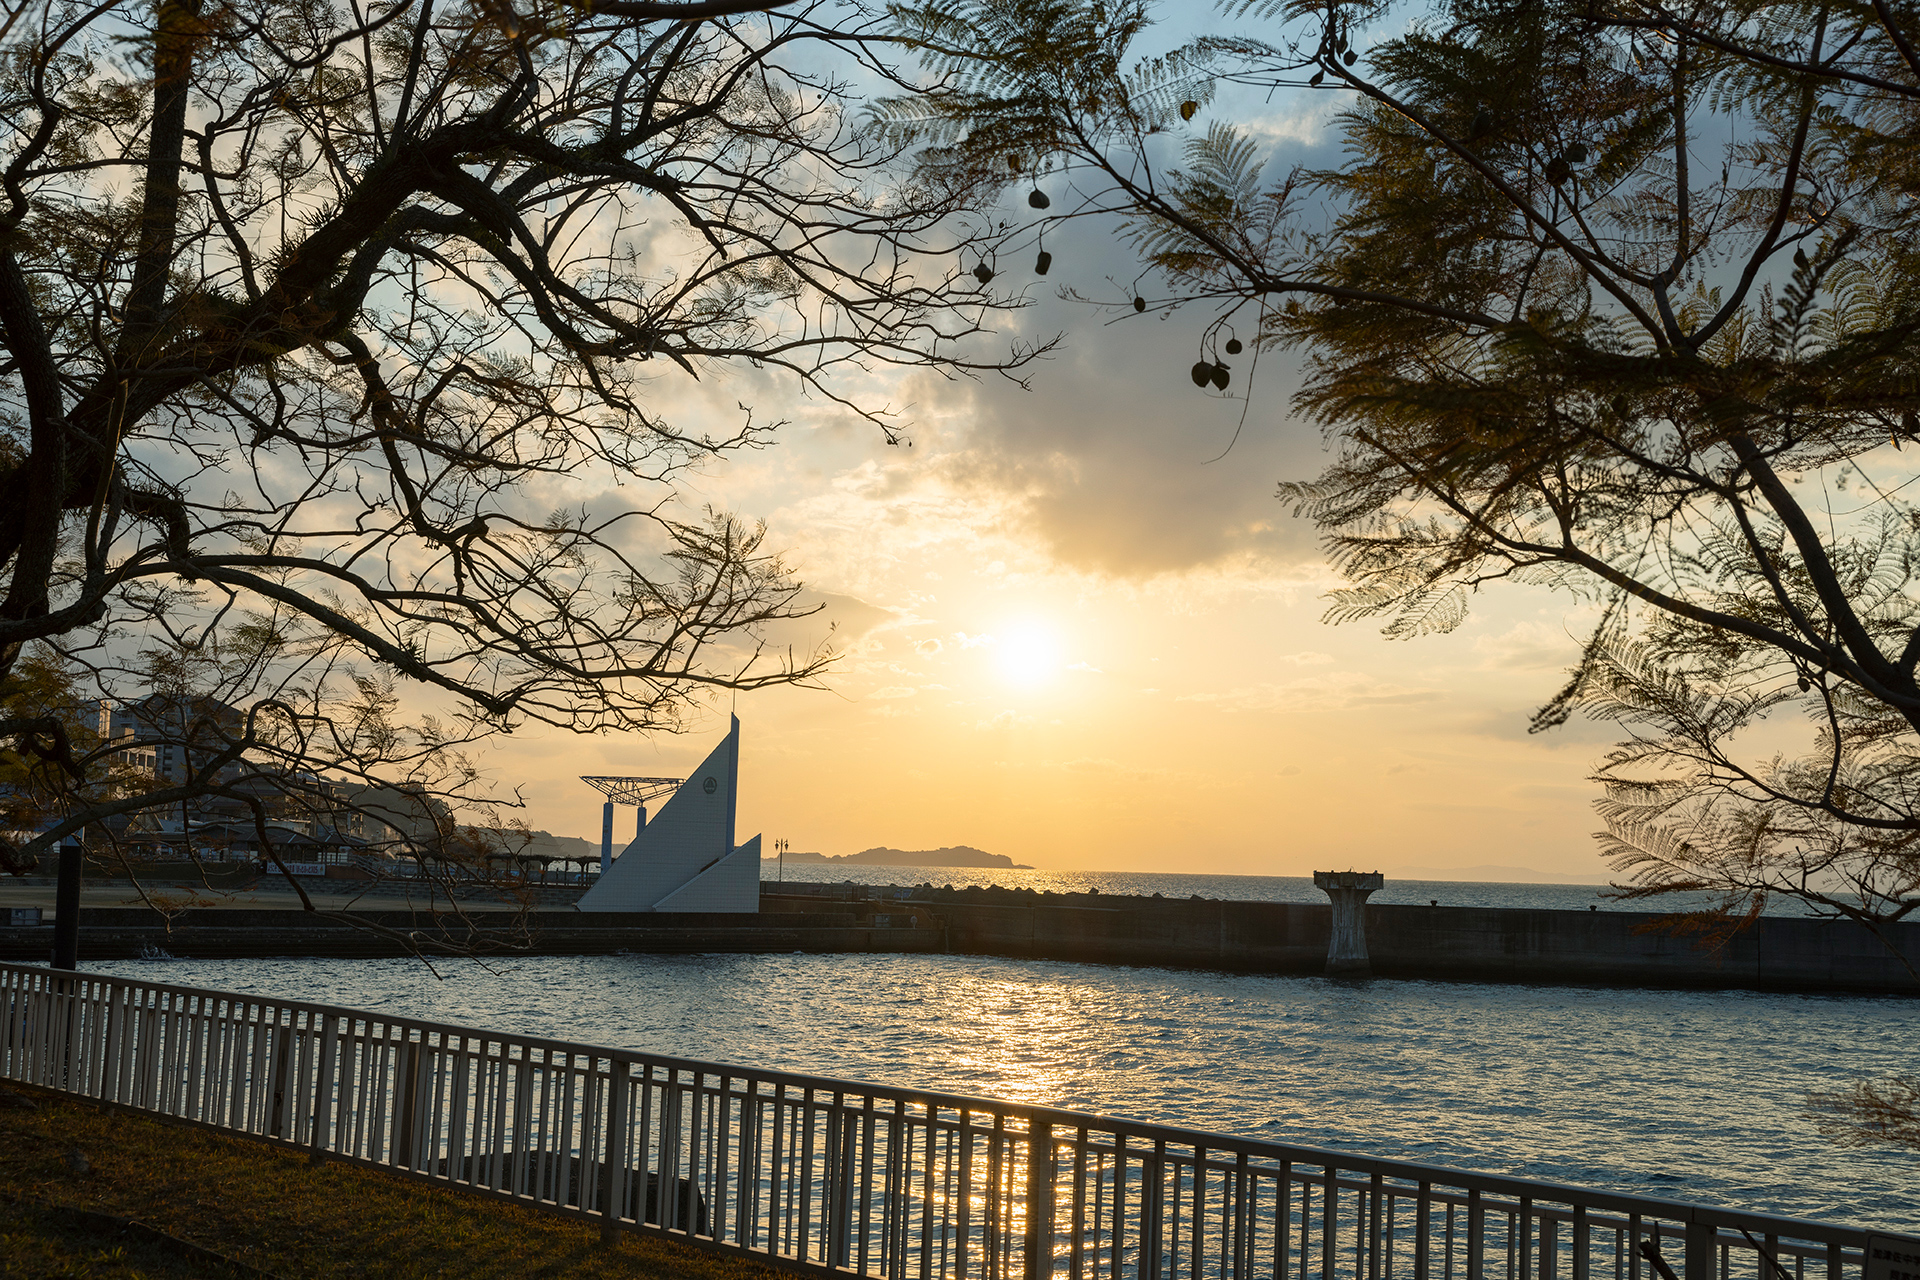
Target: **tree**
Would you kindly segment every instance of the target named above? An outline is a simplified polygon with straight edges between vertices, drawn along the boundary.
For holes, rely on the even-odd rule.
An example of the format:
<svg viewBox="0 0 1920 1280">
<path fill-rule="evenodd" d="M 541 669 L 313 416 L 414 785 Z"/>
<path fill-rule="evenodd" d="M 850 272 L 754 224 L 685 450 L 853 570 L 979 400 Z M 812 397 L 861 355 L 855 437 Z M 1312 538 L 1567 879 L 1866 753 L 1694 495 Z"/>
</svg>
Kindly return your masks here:
<svg viewBox="0 0 1920 1280">
<path fill-rule="evenodd" d="M 1630 900 L 1704 891 L 1714 908 L 1683 923 L 1723 937 L 1781 894 L 1889 936 L 1920 904 L 1920 522 L 1911 445 L 1920 438 L 1920 283 L 1913 238 L 1920 209 L 1920 15 L 1888 6 L 1638 0 L 1450 0 L 1370 45 L 1367 30 L 1404 15 L 1383 2 L 1236 3 L 1227 14 L 1256 32 L 1217 32 L 1152 58 L 1135 51 L 1151 15 L 1145 5 L 989 0 L 900 8 L 896 18 L 938 74 L 931 98 L 895 97 L 879 113 L 894 136 L 921 140 L 928 172 L 995 174 L 1009 155 L 1070 176 L 1079 201 L 1048 217 L 1119 216 L 1168 291 L 1152 308 L 1209 311 L 1191 376 L 1224 392 L 1239 338 L 1304 354 L 1309 375 L 1294 408 L 1323 427 L 1338 458 L 1316 481 L 1282 485 L 1281 497 L 1320 526 L 1347 586 L 1335 594 L 1330 621 L 1382 618 L 1394 638 L 1453 628 L 1483 584 L 1512 580 L 1550 586 L 1589 603 L 1595 621 L 1568 683 L 1533 718 L 1540 732 L 1583 710 L 1630 734 L 1601 764 L 1603 840 Z M 1341 92 L 1339 167 L 1271 174 L 1254 139 L 1226 121 L 1200 119 L 1169 166 L 1170 138 L 1202 114 L 1217 84 Z M 1810 1095 L 1810 1114 L 1836 1141 L 1920 1146 L 1912 1075 Z"/>
<path fill-rule="evenodd" d="M 74 757 L 89 755 L 96 746 L 93 709 L 78 687 L 71 670 L 44 650 L 27 652 L 18 661 L 0 697 L 0 717 L 32 726 L 19 737 L 17 749 L 0 756 L 0 830 L 23 831 L 41 827 L 56 815 L 70 785 L 63 764 Z"/>
<path fill-rule="evenodd" d="M 1915 256 L 1920 17 L 1885 6 L 1707 3 L 1675 11 L 1648 0 L 1455 0 L 1372 44 L 1367 28 L 1404 16 L 1379 3 L 1233 5 L 1256 34 L 1215 33 L 1151 59 L 1138 54 L 1146 6 L 991 0 L 896 11 L 939 79 L 930 95 L 894 98 L 879 112 L 894 136 L 922 141 L 929 174 L 1005 174 L 1007 157 L 1067 172 L 1081 200 L 1049 217 L 1120 216 L 1168 293 L 1152 307 L 1208 310 L 1193 380 L 1225 390 L 1236 337 L 1304 354 L 1309 375 L 1294 408 L 1323 427 L 1338 458 L 1316 481 L 1283 485 L 1280 496 L 1319 524 L 1348 586 L 1335 593 L 1330 621 L 1381 618 L 1394 638 L 1456 627 L 1480 587 L 1506 579 L 1552 586 L 1590 603 L 1595 622 L 1571 679 L 1532 722 L 1544 731 L 1579 710 L 1620 723 L 1631 736 L 1602 763 L 1604 842 L 1631 898 L 1704 890 L 1729 922 L 1784 894 L 1880 931 L 1920 907 L 1920 521 L 1905 444 L 1920 437 L 1920 282 Z M 1273 174 L 1251 136 L 1204 113 L 1212 86 L 1225 83 L 1342 93 L 1340 166 Z M 1176 164 L 1163 161 L 1190 119 Z"/>
<path fill-rule="evenodd" d="M 854 126 L 849 86 L 893 77 L 879 33 L 856 13 L 763 0 L 483 0 L 477 3 L 182 0 L 92 4 L 8 4 L 0 67 L 0 667 L 0 771 L 32 771 L 45 819 L 0 841 L 0 863 L 17 874 L 70 833 L 123 841 L 134 817 L 183 813 L 176 842 L 195 852 L 194 805 L 220 799 L 278 860 L 277 829 L 299 815 L 345 824 L 385 812 L 356 796 L 407 794 L 429 817 L 405 838 L 410 852 L 476 874 L 501 854 L 497 819 L 461 826 L 460 806 L 486 800 L 472 750 L 530 722 L 581 732 L 674 729 L 711 692 L 812 680 L 831 654 L 770 651 L 765 628 L 805 614 L 797 582 L 751 522 L 685 510 L 675 483 L 705 461 L 766 443 L 776 423 L 746 407 L 727 432 L 677 427 L 656 408 L 664 388 L 736 367 L 762 371 L 896 432 L 888 410 L 861 402 L 834 375 L 893 365 L 962 376 L 1018 369 L 1036 350 L 976 359 L 976 338 L 1006 300 L 975 281 L 977 183 L 908 179 L 897 150 Z M 74 694 L 127 712 L 89 739 L 71 725 Z M 622 506 L 583 506 L 565 482 L 583 475 L 620 490 Z"/>
</svg>

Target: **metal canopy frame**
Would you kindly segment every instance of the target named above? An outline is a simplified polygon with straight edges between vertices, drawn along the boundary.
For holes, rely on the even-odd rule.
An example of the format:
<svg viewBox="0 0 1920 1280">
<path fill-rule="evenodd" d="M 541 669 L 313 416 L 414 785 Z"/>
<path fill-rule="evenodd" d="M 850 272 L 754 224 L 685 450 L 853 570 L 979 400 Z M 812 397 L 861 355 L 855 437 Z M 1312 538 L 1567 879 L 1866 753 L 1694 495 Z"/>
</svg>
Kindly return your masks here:
<svg viewBox="0 0 1920 1280">
<path fill-rule="evenodd" d="M 579 779 L 600 791 L 615 803 L 638 806 L 674 791 L 684 782 L 684 778 L 621 776 L 583 776 Z"/>
</svg>

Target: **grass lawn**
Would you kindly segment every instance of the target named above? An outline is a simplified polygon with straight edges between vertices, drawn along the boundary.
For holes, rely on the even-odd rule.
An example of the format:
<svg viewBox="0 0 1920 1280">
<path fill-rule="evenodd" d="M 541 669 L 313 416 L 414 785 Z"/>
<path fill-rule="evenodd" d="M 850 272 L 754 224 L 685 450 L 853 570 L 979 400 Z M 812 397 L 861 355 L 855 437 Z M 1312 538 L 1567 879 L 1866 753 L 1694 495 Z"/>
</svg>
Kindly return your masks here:
<svg viewBox="0 0 1920 1280">
<path fill-rule="evenodd" d="M 661 1280 L 792 1280 L 789 1274 L 662 1240 L 627 1235 L 614 1249 L 601 1246 L 598 1226 L 342 1163 L 309 1166 L 305 1155 L 191 1127 L 98 1108 L 43 1092 L 5 1084 L 13 1098 L 0 1097 L 0 1277 L 127 1279 L 139 1277 L 456 1277 L 467 1280 L 513 1277 L 654 1278 Z M 121 1231 L 101 1215 L 133 1219 L 166 1235 L 243 1264 L 234 1268 L 152 1236 Z"/>
</svg>

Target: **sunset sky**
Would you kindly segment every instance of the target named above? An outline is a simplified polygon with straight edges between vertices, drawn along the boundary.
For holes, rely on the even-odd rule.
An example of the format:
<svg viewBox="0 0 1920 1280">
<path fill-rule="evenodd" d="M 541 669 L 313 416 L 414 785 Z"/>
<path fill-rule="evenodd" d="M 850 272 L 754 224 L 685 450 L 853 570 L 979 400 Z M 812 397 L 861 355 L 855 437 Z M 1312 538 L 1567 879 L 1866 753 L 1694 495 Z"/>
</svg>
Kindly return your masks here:
<svg viewBox="0 0 1920 1280">
<path fill-rule="evenodd" d="M 1599 875 L 1588 771 L 1614 732 L 1584 723 L 1529 738 L 1527 714 L 1562 682 L 1582 624 L 1577 601 L 1525 587 L 1483 594 L 1468 625 L 1451 635 L 1398 643 L 1368 624 L 1322 625 L 1329 574 L 1314 533 L 1273 496 L 1277 481 L 1312 477 L 1326 461 L 1317 429 L 1289 415 L 1295 372 L 1287 355 L 1264 356 L 1245 430 L 1223 459 L 1244 402 L 1197 392 L 1187 375 L 1206 316 L 1093 308 L 1054 297 L 1057 284 L 1116 301 L 1132 294 L 1135 269 L 1108 227 L 1089 223 L 1048 238 L 1057 263 L 1046 282 L 1007 262 L 997 283 L 1027 284 L 1035 303 L 994 341 L 1066 333 L 1065 349 L 1033 374 L 1033 389 L 915 376 L 845 389 L 904 410 L 914 447 L 890 448 L 876 429 L 786 383 L 743 369 L 698 384 L 662 379 L 656 402 L 680 426 L 737 421 L 737 402 L 790 422 L 774 447 L 711 466 L 686 493 L 690 509 L 709 502 L 761 520 L 826 611 L 775 641 L 817 642 L 831 620 L 846 654 L 822 690 L 783 690 L 742 697 L 742 830 L 825 853 L 967 844 L 1043 867 L 1302 875 L 1316 868 L 1505 865 Z M 502 787 L 520 786 L 531 825 L 598 840 L 599 806 L 580 773 L 678 774 L 692 768 L 725 729 L 725 705 L 681 738 L 518 736 L 484 761 Z M 1279 148 L 1274 164 L 1331 162 L 1324 96 L 1242 107 L 1238 118 Z M 593 505 L 627 500 L 585 475 L 551 499 Z"/>
</svg>

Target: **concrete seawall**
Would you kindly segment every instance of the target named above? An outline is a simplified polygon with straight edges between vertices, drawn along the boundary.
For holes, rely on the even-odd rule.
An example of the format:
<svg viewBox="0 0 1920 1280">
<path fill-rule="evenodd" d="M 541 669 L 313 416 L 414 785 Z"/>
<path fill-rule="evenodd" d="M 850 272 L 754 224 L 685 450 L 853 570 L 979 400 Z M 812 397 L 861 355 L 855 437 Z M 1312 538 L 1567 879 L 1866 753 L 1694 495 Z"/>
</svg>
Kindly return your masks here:
<svg viewBox="0 0 1920 1280">
<path fill-rule="evenodd" d="M 1546 982 L 1920 994 L 1920 984 L 1874 935 L 1852 922 L 1766 916 L 1722 946 L 1708 950 L 1661 927 L 1659 913 L 1369 905 L 1364 909 L 1374 976 L 1506 982 Z M 916 909 L 940 922 L 950 952 L 1292 974 L 1321 974 L 1325 967 L 1332 920 L 1330 905 L 1046 894 L 1006 889 L 916 889 L 903 901 L 897 889 L 791 884 L 763 887 L 762 911 L 819 911 L 832 904 L 857 911 Z M 1913 966 L 1920 969 L 1920 925 L 1900 924 L 1889 932 Z"/>
<path fill-rule="evenodd" d="M 476 909 L 472 916 L 370 909 L 358 915 L 377 928 L 360 928 L 327 915 L 281 910 L 188 910 L 167 921 L 142 908 L 83 908 L 81 959 L 135 959 L 152 948 L 190 958 L 288 956 L 372 957 L 406 955 L 411 933 L 431 952 L 440 943 L 531 954 L 861 952 L 954 953 L 1303 975 L 1324 973 L 1331 926 L 1330 905 L 1049 894 L 1001 888 L 914 889 L 791 883 L 763 886 L 760 914 L 587 913 L 551 908 L 520 917 Z M 1846 921 L 1767 916 L 1716 949 L 1667 932 L 1656 913 L 1369 905 L 1364 910 L 1374 976 L 1475 981 L 1920 994 L 1915 977 L 1868 930 Z M 50 953 L 52 928 L 0 926 L 0 959 L 43 962 Z M 1888 932 L 1915 968 L 1920 968 L 1920 925 L 1902 923 Z"/>
<path fill-rule="evenodd" d="M 817 911 L 769 917 L 762 914 L 683 914 L 587 913 L 570 910 L 528 913 L 525 917 L 478 912 L 465 917 L 425 912 L 371 910 L 355 914 L 373 928 L 362 928 L 330 916 L 283 910 L 188 910 L 165 922 L 150 910 L 134 908 L 82 909 L 80 960 L 133 959 L 156 950 L 181 958 L 230 958 L 278 956 L 381 957 L 409 954 L 411 934 L 430 955 L 442 945 L 477 947 L 483 951 L 534 954 L 852 952 L 927 952 L 941 949 L 938 931 L 880 925 L 829 905 Z M 0 959 L 43 963 L 51 953 L 52 927 L 0 927 Z"/>
</svg>

